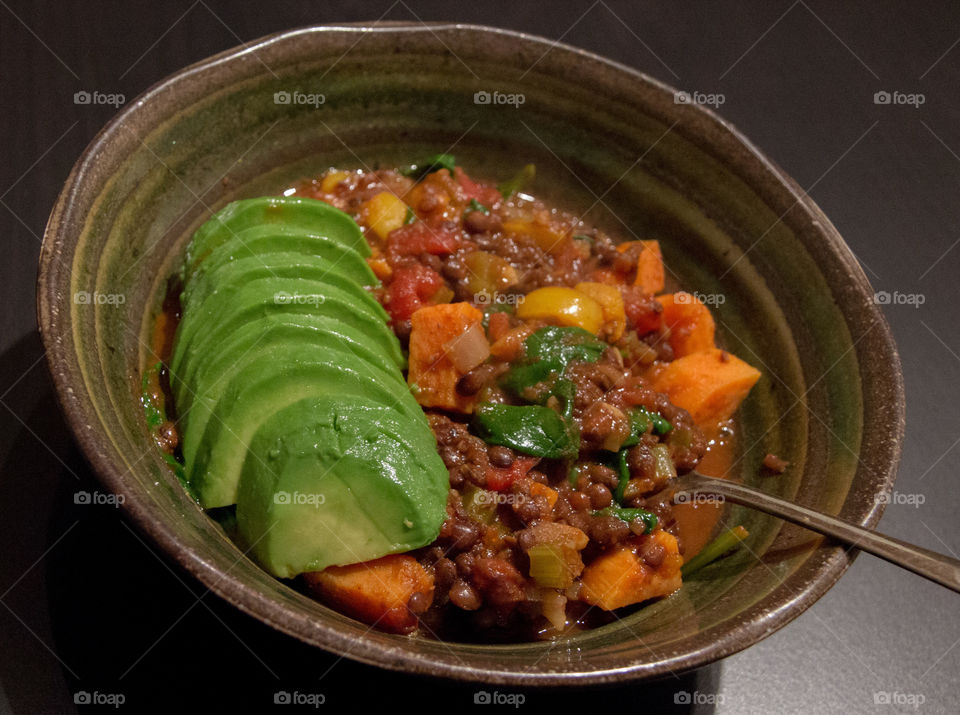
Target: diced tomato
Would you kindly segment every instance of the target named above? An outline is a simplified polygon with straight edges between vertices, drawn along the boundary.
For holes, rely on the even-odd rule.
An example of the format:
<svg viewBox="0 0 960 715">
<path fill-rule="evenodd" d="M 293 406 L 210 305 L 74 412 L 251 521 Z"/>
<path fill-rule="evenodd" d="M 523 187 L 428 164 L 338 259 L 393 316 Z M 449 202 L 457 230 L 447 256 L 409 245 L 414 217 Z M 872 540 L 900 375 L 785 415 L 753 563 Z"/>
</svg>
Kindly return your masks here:
<svg viewBox="0 0 960 715">
<path fill-rule="evenodd" d="M 624 286 L 622 289 L 625 312 L 630 325 L 634 328 L 639 336 L 661 328 L 662 323 L 662 307 L 651 294 L 644 293 L 638 286 Z"/>
<path fill-rule="evenodd" d="M 494 187 L 481 185 L 475 182 L 465 173 L 461 167 L 455 167 L 455 177 L 460 186 L 463 190 L 468 200 L 473 199 L 486 206 L 491 207 L 501 199 L 499 191 Z"/>
<path fill-rule="evenodd" d="M 443 278 L 437 273 L 428 267 L 418 264 L 412 267 L 398 269 L 393 273 L 393 278 L 386 290 L 384 305 L 391 317 L 394 324 L 409 320 L 413 313 L 435 294 L 444 284 Z"/>
<path fill-rule="evenodd" d="M 436 255 L 448 255 L 454 253 L 459 246 L 460 240 L 459 233 L 452 227 L 443 225 L 437 226 L 430 226 L 422 221 L 416 222 L 396 229 L 389 234 L 387 253 L 392 257 L 407 255 L 431 254 Z"/>
<path fill-rule="evenodd" d="M 533 457 L 517 457 L 509 467 L 489 467 L 486 475 L 487 479 L 487 489 L 495 491 L 503 491 L 509 489 L 515 480 L 524 476 L 539 462 L 539 458 Z"/>
</svg>

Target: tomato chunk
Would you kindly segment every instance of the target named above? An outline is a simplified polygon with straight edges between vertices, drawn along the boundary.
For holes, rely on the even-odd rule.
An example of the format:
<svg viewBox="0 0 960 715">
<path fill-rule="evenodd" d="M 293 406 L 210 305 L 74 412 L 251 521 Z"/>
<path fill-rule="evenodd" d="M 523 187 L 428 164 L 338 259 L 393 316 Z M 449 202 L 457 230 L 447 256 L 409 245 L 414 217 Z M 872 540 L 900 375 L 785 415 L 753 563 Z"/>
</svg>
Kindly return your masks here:
<svg viewBox="0 0 960 715">
<path fill-rule="evenodd" d="M 451 228 L 444 226 L 429 226 L 421 220 L 394 230 L 389 234 L 388 243 L 388 255 L 392 258 L 407 255 L 431 254 L 436 255 L 449 255 L 456 251 L 460 243 L 459 235 Z"/>
<path fill-rule="evenodd" d="M 419 264 L 412 267 L 398 269 L 394 272 L 392 281 L 387 288 L 384 300 L 384 306 L 390 315 L 394 324 L 407 320 L 444 285 L 443 277 L 428 267 Z"/>
<path fill-rule="evenodd" d="M 538 462 L 540 458 L 534 457 L 517 457 L 509 467 L 497 467 L 489 466 L 487 473 L 487 488 L 494 491 L 503 491 L 509 489 L 513 482 L 527 474 Z"/>
</svg>

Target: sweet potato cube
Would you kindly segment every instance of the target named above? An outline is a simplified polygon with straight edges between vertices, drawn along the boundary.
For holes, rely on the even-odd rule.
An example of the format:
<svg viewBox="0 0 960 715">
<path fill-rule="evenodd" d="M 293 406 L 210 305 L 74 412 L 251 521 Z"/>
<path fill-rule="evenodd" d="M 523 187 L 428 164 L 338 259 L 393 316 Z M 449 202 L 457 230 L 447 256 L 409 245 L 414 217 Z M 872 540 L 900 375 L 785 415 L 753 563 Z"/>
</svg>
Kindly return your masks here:
<svg viewBox="0 0 960 715">
<path fill-rule="evenodd" d="M 636 551 L 636 545 L 632 543 L 623 543 L 602 554 L 585 567 L 581 578 L 582 587 L 580 594 L 581 600 L 607 610 L 613 610 L 628 605 L 671 594 L 681 587 L 681 568 L 683 560 L 679 553 L 676 539 L 669 533 L 659 530 L 650 536 L 665 550 L 665 556 L 658 567 L 653 568 L 643 561 Z"/>
<path fill-rule="evenodd" d="M 709 308 L 694 295 L 682 291 L 677 293 L 660 295 L 656 298 L 663 308 L 662 318 L 664 324 L 671 330 L 669 342 L 676 358 L 714 348 L 715 324 Z"/>
<path fill-rule="evenodd" d="M 434 577 L 410 555 L 394 554 L 371 561 L 345 566 L 332 566 L 322 571 L 303 574 L 309 589 L 326 602 L 347 614 L 367 623 L 392 632 L 407 633 L 417 626 L 417 615 L 408 607 L 414 594 L 421 594 L 417 607 L 424 611 L 433 599 Z"/>
<path fill-rule="evenodd" d="M 758 370 L 728 352 L 716 348 L 707 351 L 694 353 L 677 359 L 669 363 L 653 377 L 652 386 L 655 390 L 665 393 L 673 404 L 687 410 L 700 428 L 709 428 L 730 418 L 762 374 Z"/>
<path fill-rule="evenodd" d="M 408 384 L 417 386 L 415 392 L 416 399 L 422 406 L 447 409 L 465 413 L 471 413 L 476 397 L 460 395 L 456 389 L 456 383 L 466 371 L 458 369 L 450 351 L 456 348 L 457 340 L 486 340 L 482 325 L 483 313 L 471 304 L 464 302 L 423 306 L 411 316 L 411 333 L 409 343 L 409 361 Z"/>
</svg>

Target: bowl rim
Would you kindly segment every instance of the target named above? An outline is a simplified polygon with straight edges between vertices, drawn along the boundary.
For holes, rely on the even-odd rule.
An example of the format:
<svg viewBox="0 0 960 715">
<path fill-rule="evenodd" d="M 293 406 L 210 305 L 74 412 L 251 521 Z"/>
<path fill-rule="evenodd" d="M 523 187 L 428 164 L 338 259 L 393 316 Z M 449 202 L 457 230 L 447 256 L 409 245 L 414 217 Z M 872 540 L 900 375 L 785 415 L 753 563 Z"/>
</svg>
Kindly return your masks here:
<svg viewBox="0 0 960 715">
<path fill-rule="evenodd" d="M 479 24 L 451 22 L 355 22 L 305 26 L 273 33 L 202 59 L 159 80 L 128 103 L 95 135 L 71 170 L 53 208 L 43 235 L 37 275 L 37 320 L 57 400 L 84 455 L 101 482 L 112 491 L 126 496 L 122 507 L 137 528 L 207 588 L 242 611 L 280 631 L 340 656 L 396 671 L 446 677 L 462 681 L 517 686 L 591 685 L 673 675 L 709 664 L 740 651 L 769 636 L 803 613 L 834 585 L 860 551 L 831 545 L 807 582 L 798 589 L 788 589 L 785 581 L 735 617 L 735 624 L 713 627 L 724 631 L 699 648 L 653 662 L 606 669 L 558 672 L 510 671 L 432 660 L 405 648 L 389 648 L 353 641 L 335 625 L 325 624 L 308 628 L 294 608 L 263 595 L 235 576 L 220 571 L 199 552 L 182 545 L 173 530 L 152 515 L 146 495 L 128 489 L 124 474 L 101 448 L 96 415 L 86 410 L 65 367 L 77 361 L 60 336 L 70 331 L 71 317 L 55 309 L 63 287 L 56 259 L 76 246 L 65 241 L 65 217 L 96 156 L 131 115 L 189 77 L 254 54 L 270 46 L 321 33 L 436 33 L 456 31 L 495 35 L 603 65 L 633 81 L 675 94 L 675 88 L 644 73 L 589 51 L 527 33 Z M 699 113 L 725 134 L 723 147 L 715 137 L 706 144 L 712 149 L 742 148 L 767 177 L 789 192 L 807 223 L 815 226 L 824 247 L 846 272 L 847 279 L 860 296 L 872 295 L 872 288 L 854 254 L 825 214 L 799 185 L 734 126 L 706 106 L 687 104 L 687 110 Z M 889 457 L 877 485 L 878 494 L 891 491 L 900 460 L 905 426 L 904 383 L 899 355 L 889 325 L 877 305 L 865 301 L 860 307 L 880 334 L 874 337 L 884 347 L 885 364 L 874 382 L 885 385 L 895 405 L 888 413 L 878 439 L 865 430 L 863 440 L 885 441 Z M 858 523 L 868 528 L 877 525 L 886 502 L 876 499 Z M 855 310 L 843 314 L 849 321 Z"/>
</svg>

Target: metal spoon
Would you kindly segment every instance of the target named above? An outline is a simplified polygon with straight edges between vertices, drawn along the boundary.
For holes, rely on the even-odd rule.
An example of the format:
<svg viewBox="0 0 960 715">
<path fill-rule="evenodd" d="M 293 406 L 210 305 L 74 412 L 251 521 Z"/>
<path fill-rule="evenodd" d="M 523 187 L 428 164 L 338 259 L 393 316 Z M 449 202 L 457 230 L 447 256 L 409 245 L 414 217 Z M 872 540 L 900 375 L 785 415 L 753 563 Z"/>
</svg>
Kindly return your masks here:
<svg viewBox="0 0 960 715">
<path fill-rule="evenodd" d="M 825 535 L 881 558 L 960 593 L 960 560 L 955 559 L 846 522 L 837 518 L 768 494 L 756 488 L 725 480 L 706 476 L 695 472 L 691 472 L 675 481 L 674 498 L 678 494 L 713 494 L 735 503 L 767 513 Z"/>
</svg>

